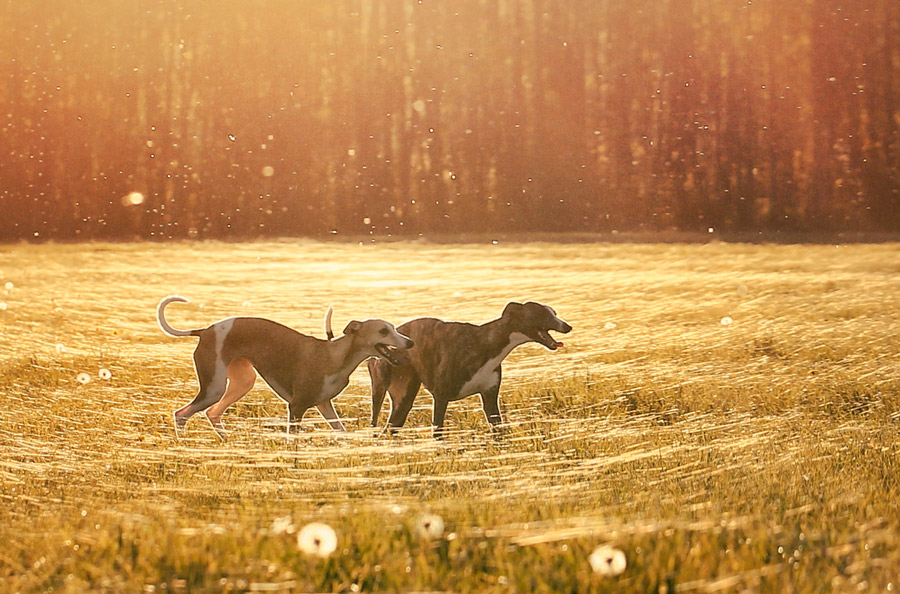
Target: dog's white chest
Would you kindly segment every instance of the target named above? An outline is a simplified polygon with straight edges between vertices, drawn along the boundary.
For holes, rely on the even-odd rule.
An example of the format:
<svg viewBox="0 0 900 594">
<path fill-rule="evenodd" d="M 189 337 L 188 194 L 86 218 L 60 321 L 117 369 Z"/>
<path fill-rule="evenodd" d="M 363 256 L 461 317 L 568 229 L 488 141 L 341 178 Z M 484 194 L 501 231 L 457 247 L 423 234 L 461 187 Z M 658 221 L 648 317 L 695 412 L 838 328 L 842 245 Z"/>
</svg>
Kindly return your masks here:
<svg viewBox="0 0 900 594">
<path fill-rule="evenodd" d="M 497 355 L 485 362 L 463 386 L 457 398 L 463 398 L 478 393 L 480 393 L 493 387 L 498 383 L 499 379 L 497 368 L 509 353 L 516 347 L 528 341 L 528 339 L 525 335 L 518 333 L 514 333 L 510 335 L 510 342 Z"/>
<path fill-rule="evenodd" d="M 324 377 L 318 402 L 330 399 L 337 395 L 349 382 L 349 374 L 342 370 Z"/>
</svg>

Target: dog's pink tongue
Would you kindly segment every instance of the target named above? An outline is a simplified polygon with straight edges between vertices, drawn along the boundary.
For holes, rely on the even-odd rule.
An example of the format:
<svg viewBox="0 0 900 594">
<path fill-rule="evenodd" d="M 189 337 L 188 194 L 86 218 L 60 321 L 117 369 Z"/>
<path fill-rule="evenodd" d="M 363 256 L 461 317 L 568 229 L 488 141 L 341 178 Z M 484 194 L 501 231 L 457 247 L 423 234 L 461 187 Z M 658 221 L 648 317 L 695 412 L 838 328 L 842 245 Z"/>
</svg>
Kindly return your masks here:
<svg viewBox="0 0 900 594">
<path fill-rule="evenodd" d="M 564 343 L 562 342 L 557 341 L 555 344 L 556 348 L 562 348 L 564 345 Z"/>
</svg>

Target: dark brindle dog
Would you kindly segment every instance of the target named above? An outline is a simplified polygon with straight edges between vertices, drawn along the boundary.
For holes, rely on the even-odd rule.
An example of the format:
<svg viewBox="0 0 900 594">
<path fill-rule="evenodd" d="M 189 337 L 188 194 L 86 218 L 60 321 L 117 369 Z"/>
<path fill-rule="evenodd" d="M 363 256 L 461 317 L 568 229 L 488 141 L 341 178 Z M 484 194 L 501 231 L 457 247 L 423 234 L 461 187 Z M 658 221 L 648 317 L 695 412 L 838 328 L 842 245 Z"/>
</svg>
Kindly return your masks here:
<svg viewBox="0 0 900 594">
<path fill-rule="evenodd" d="M 481 394 L 483 412 L 493 429 L 502 423 L 499 401 L 502 360 L 517 346 L 534 341 L 553 351 L 563 345 L 550 336 L 549 331 L 568 333 L 573 329 L 548 306 L 533 301 L 523 304 L 511 302 L 506 306 L 500 318 L 481 325 L 444 321 L 432 318 L 415 319 L 398 327 L 398 332 L 410 338 L 416 345 L 402 354 L 399 365 L 393 366 L 382 360 L 372 359 L 367 363 L 372 382 L 372 426 L 378 426 L 378 418 L 386 392 L 390 392 L 391 412 L 386 430 L 392 432 L 404 424 L 420 387 L 423 383 L 434 399 L 432 420 L 436 437 L 441 435 L 448 403 L 476 394 Z"/>
</svg>

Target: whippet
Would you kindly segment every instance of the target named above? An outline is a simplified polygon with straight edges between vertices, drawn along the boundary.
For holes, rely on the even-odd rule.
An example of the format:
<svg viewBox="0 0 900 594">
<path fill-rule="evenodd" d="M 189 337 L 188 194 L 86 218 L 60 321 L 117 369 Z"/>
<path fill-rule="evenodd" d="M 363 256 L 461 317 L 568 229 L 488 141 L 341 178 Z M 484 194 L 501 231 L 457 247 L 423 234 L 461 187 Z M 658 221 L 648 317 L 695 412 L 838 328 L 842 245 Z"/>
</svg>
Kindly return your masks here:
<svg viewBox="0 0 900 594">
<path fill-rule="evenodd" d="M 376 427 L 386 391 L 390 392 L 391 410 L 386 431 L 393 432 L 404 424 L 421 384 L 434 396 L 432 421 L 436 438 L 441 436 L 448 403 L 480 393 L 483 412 L 492 429 L 497 430 L 502 421 L 499 403 L 502 361 L 516 346 L 535 341 L 553 352 L 564 345 L 549 335 L 550 330 L 567 334 L 573 328 L 559 317 L 553 309 L 540 303 L 530 302 L 523 304 L 511 302 L 504 309 L 500 318 L 481 325 L 444 321 L 433 318 L 415 319 L 399 326 L 398 331 L 415 341 L 415 347 L 403 353 L 399 365 L 391 366 L 379 360 L 369 360 L 368 368 L 372 381 L 372 426 Z"/>
<path fill-rule="evenodd" d="M 194 400 L 174 412 L 176 433 L 180 435 L 192 414 L 206 410 L 206 416 L 216 433 L 223 439 L 228 436 L 220 419 L 227 408 L 247 393 L 254 386 L 257 371 L 275 394 L 288 403 L 288 432 L 293 422 L 299 424 L 306 410 L 315 406 L 335 431 L 346 431 L 330 401 L 348 385 L 350 373 L 365 359 L 375 356 L 394 364 L 398 363 L 398 353 L 412 347 L 413 341 L 397 332 L 393 325 L 381 319 L 349 322 L 340 338 L 333 340 L 324 340 L 305 335 L 273 321 L 254 317 L 236 317 L 223 320 L 201 329 L 179 330 L 172 327 L 165 321 L 164 308 L 172 302 L 189 302 L 185 297 L 169 296 L 160 301 L 157 310 L 158 323 L 165 334 L 175 337 L 195 336 L 200 339 L 193 356 L 200 387 Z M 331 307 L 325 322 L 330 332 Z"/>
</svg>

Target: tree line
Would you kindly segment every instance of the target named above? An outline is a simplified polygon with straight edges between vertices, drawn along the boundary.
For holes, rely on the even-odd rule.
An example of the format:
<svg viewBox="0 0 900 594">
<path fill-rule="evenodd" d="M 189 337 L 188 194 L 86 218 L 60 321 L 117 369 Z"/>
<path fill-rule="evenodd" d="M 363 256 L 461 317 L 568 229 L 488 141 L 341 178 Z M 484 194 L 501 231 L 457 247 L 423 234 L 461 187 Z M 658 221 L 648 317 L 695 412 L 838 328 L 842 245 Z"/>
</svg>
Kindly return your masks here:
<svg viewBox="0 0 900 594">
<path fill-rule="evenodd" d="M 292 236 L 483 232 L 653 230 L 900 230 L 900 3 L 895 0 L 443 0 L 154 1 L 70 3 L 49 1 L 10 3 L 0 13 L 0 105 L 0 240 Z"/>
</svg>

